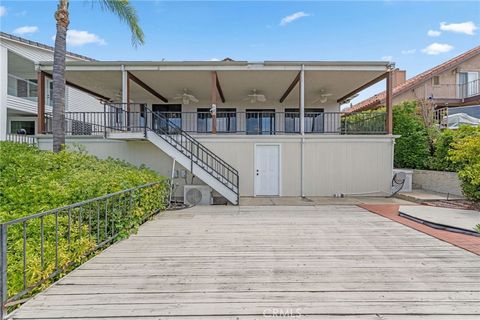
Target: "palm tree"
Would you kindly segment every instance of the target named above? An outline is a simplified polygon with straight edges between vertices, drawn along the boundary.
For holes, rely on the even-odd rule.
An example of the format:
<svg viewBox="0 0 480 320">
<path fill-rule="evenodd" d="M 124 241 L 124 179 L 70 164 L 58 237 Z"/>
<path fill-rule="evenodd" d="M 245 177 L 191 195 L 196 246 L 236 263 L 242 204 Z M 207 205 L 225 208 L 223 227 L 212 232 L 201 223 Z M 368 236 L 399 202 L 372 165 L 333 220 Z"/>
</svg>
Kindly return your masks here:
<svg viewBox="0 0 480 320">
<path fill-rule="evenodd" d="M 69 22 L 68 0 L 60 0 L 55 14 L 56 24 L 56 34 L 54 52 L 53 75 L 53 91 L 52 95 L 53 105 L 53 121 L 52 125 L 53 133 L 53 151 L 57 152 L 61 151 L 65 144 L 65 84 L 66 86 L 65 73 L 66 39 Z M 129 26 L 132 36 L 132 43 L 134 47 L 144 43 L 144 34 L 138 23 L 138 19 L 136 11 L 131 5 L 129 0 L 97 0 L 92 2 L 99 5 L 102 10 L 111 12 L 116 15 Z"/>
</svg>

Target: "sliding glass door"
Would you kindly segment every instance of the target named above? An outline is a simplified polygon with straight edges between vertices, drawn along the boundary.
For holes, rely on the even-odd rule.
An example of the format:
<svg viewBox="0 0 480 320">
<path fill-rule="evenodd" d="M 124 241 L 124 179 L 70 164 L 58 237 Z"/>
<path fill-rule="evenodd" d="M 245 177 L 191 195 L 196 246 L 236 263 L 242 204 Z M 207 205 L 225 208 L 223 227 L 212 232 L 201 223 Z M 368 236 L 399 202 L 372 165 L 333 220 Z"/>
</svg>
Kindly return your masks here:
<svg viewBox="0 0 480 320">
<path fill-rule="evenodd" d="M 246 110 L 246 134 L 267 135 L 271 135 L 275 134 L 275 110 Z"/>
</svg>

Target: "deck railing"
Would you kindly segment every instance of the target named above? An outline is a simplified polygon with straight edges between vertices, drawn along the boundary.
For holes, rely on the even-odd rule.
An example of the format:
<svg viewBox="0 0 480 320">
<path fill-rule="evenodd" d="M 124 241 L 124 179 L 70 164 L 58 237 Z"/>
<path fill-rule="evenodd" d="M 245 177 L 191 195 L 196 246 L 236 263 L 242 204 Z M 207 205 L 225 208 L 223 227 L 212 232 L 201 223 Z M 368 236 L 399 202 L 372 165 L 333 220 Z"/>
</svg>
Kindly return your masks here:
<svg viewBox="0 0 480 320">
<path fill-rule="evenodd" d="M 445 84 L 433 85 L 430 90 L 431 90 L 428 94 L 430 98 L 435 99 L 452 99 L 450 100 L 459 99 L 464 99 L 479 95 L 480 95 L 480 80 L 474 80 L 466 83 L 460 84 Z"/>
<path fill-rule="evenodd" d="M 36 145 L 36 141 L 35 137 L 24 134 L 7 134 L 6 137 L 6 141 L 9 141 L 19 143 L 27 144 L 32 145 Z"/>
<path fill-rule="evenodd" d="M 146 126 L 153 129 L 164 129 L 168 127 L 166 121 L 180 128 L 184 131 L 191 134 L 211 134 L 213 130 L 213 118 L 211 113 L 202 111 L 196 112 L 159 112 L 155 111 L 148 113 L 144 104 L 135 104 L 131 103 L 128 108 L 134 111 L 126 111 L 126 105 L 118 104 L 107 104 L 104 112 L 65 112 L 65 123 L 66 133 L 70 135 L 105 135 L 109 132 L 143 132 Z M 221 111 L 216 113 L 216 133 L 223 134 L 269 135 L 288 134 L 300 134 L 300 112 L 250 111 L 231 111 L 225 112 Z M 331 112 L 304 112 L 304 133 L 309 134 L 386 134 L 385 123 L 385 112 L 357 113 Z M 46 114 L 46 133 L 52 133 L 52 114 Z M 152 116 L 157 114 L 163 117 Z"/>
<path fill-rule="evenodd" d="M 125 218 L 129 215 L 136 215 L 142 223 L 158 211 L 163 200 L 161 182 L 156 182 L 110 194 L 59 208 L 4 222 L 0 224 L 0 273 L 1 297 L 0 320 L 6 315 L 8 309 L 15 305 L 23 302 L 23 298 L 34 292 L 46 282 L 54 278 L 82 260 L 86 256 L 110 243 L 134 227 L 133 223 L 139 223 Z M 153 194 L 159 203 L 154 203 L 145 196 Z"/>
</svg>

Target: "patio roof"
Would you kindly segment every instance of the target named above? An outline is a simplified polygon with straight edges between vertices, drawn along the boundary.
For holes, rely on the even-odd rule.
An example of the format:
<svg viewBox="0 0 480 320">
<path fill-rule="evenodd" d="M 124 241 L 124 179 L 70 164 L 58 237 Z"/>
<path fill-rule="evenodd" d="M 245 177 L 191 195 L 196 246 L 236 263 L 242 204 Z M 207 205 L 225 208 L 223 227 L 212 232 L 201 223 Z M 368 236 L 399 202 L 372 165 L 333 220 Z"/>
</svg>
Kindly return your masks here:
<svg viewBox="0 0 480 320">
<path fill-rule="evenodd" d="M 122 101 L 122 70 L 127 71 L 144 84 L 171 102 L 173 97 L 186 89 L 200 100 L 198 106 L 211 104 L 211 74 L 215 70 L 227 104 L 242 101 L 254 89 L 267 97 L 267 102 L 262 105 L 271 107 L 280 104 L 279 100 L 296 78 L 303 66 L 305 73 L 305 107 L 312 106 L 314 100 L 318 99 L 321 93 L 331 93 L 328 99 L 328 105 L 338 105 L 337 100 L 342 97 L 385 74 L 391 66 L 387 61 L 269 61 L 259 62 L 237 61 L 89 61 L 85 62 L 69 61 L 66 65 L 66 79 L 71 83 L 116 101 Z M 132 81 L 130 88 L 130 99 L 136 102 L 162 103 L 159 98 L 147 90 L 137 82 Z M 292 90 L 283 103 L 285 106 L 298 105 L 299 97 L 299 90 Z M 52 62 L 40 62 L 39 70 L 51 74 Z"/>
</svg>

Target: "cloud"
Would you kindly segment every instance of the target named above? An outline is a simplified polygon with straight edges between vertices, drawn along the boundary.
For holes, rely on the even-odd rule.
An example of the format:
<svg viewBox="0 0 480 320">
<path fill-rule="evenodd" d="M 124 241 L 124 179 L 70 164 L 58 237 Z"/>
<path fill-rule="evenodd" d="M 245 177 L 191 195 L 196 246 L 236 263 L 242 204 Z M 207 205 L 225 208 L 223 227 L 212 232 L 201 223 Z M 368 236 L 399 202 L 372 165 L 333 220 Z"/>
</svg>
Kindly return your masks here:
<svg viewBox="0 0 480 320">
<path fill-rule="evenodd" d="M 216 58 L 213 58 L 209 59 L 209 61 L 220 61 L 220 59 Z"/>
<path fill-rule="evenodd" d="M 422 49 L 422 52 L 427 54 L 430 55 L 437 55 L 439 54 L 448 52 L 454 49 L 454 47 L 448 44 L 434 43 L 433 43 L 426 47 L 427 48 Z"/>
<path fill-rule="evenodd" d="M 5 15 L 7 11 L 6 7 L 2 6 L 0 6 L 0 17 Z"/>
<path fill-rule="evenodd" d="M 469 22 L 457 23 L 451 23 L 449 24 L 445 22 L 441 22 L 440 25 L 440 29 L 444 31 L 448 31 L 457 33 L 461 33 L 469 35 L 473 35 L 475 34 L 475 30 L 479 28 L 471 21 L 467 21 Z"/>
<path fill-rule="evenodd" d="M 381 57 L 381 60 L 387 61 L 391 61 L 393 60 L 393 56 L 389 55 Z"/>
<path fill-rule="evenodd" d="M 16 28 L 13 32 L 13 33 L 22 35 L 26 34 L 35 33 L 39 31 L 39 28 L 36 26 L 21 26 L 23 27 Z"/>
<path fill-rule="evenodd" d="M 73 29 L 67 31 L 67 44 L 73 46 L 82 46 L 86 44 L 90 44 L 92 43 L 100 45 L 104 45 L 106 44 L 105 40 L 101 38 L 97 35 L 92 33 L 90 33 L 87 31 L 81 31 Z M 53 36 L 52 39 L 55 40 L 55 36 Z"/>
<path fill-rule="evenodd" d="M 428 30 L 427 35 L 431 37 L 437 37 L 441 35 L 441 32 L 437 30 Z"/>
<path fill-rule="evenodd" d="M 285 26 L 290 23 L 296 20 L 301 18 L 310 16 L 311 15 L 302 11 L 300 11 L 287 16 L 283 17 L 280 23 L 281 26 Z"/>
<path fill-rule="evenodd" d="M 416 49 L 408 49 L 406 50 L 402 50 L 401 53 L 402 54 L 406 55 L 410 54 L 414 54 L 416 51 Z"/>
</svg>

